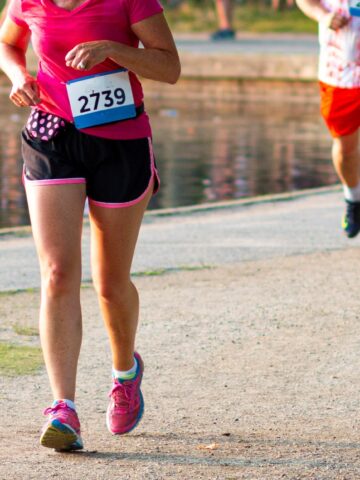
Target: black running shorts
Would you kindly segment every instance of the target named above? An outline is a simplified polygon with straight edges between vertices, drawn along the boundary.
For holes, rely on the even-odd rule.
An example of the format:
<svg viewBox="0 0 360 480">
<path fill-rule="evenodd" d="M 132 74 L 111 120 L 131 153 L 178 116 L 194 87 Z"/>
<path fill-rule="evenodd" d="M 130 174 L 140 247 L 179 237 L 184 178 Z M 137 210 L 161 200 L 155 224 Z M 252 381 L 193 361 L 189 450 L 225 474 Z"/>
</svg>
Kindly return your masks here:
<svg viewBox="0 0 360 480">
<path fill-rule="evenodd" d="M 102 138 L 82 133 L 71 125 L 50 141 L 44 141 L 32 138 L 25 127 L 22 132 L 22 151 L 24 163 L 24 185 L 37 185 L 86 184 L 86 190 L 90 203 L 108 208 L 125 207 L 139 202 L 152 187 L 155 194 L 160 184 L 153 153 L 152 142 L 150 138 L 145 138 L 126 140 L 115 140 Z"/>
</svg>

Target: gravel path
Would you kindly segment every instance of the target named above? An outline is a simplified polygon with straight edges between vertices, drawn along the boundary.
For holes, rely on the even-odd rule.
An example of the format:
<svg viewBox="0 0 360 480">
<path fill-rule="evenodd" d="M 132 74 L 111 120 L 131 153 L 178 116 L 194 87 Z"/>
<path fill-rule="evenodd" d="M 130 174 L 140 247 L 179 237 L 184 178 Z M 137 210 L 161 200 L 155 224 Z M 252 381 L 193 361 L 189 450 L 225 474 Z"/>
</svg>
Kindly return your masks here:
<svg viewBox="0 0 360 480">
<path fill-rule="evenodd" d="M 80 479 L 95 480 L 222 479 L 292 479 L 358 479 L 360 475 L 359 409 L 360 403 L 359 313 L 360 309 L 357 273 L 360 263 L 357 247 L 344 250 L 277 257 L 194 271 L 185 271 L 135 279 L 142 297 L 142 320 L 137 343 L 146 363 L 144 386 L 146 412 L 143 421 L 133 433 L 124 437 L 112 437 L 105 428 L 105 413 L 109 383 L 109 349 L 92 288 L 82 289 L 85 322 L 84 343 L 79 365 L 78 404 L 86 450 L 82 453 L 59 454 L 38 446 L 38 432 L 42 423 L 41 410 L 51 401 L 45 371 L 30 378 L 0 378 L 0 479 Z M 2 332 L 11 334 L 11 324 L 21 318 L 29 324 L 36 324 L 38 296 L 35 291 L 1 296 Z"/>
</svg>

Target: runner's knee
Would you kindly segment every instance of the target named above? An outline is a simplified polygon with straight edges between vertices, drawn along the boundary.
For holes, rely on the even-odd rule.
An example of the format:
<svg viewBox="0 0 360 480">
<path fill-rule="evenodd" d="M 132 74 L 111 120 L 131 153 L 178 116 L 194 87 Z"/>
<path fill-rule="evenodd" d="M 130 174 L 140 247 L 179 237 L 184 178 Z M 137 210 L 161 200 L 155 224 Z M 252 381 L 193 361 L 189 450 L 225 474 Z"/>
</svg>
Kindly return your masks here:
<svg viewBox="0 0 360 480">
<path fill-rule="evenodd" d="M 59 296 L 70 293 L 75 290 L 80 282 L 79 276 L 70 265 L 69 267 L 65 262 L 59 261 L 53 261 L 42 267 L 42 284 L 47 296 Z"/>
<path fill-rule="evenodd" d="M 105 302 L 120 305 L 124 305 L 130 302 L 134 299 L 134 296 L 137 297 L 137 291 L 135 286 L 129 279 L 121 281 L 117 280 L 113 278 L 107 278 L 103 279 L 94 279 L 94 286 L 97 293 L 100 299 Z"/>
</svg>

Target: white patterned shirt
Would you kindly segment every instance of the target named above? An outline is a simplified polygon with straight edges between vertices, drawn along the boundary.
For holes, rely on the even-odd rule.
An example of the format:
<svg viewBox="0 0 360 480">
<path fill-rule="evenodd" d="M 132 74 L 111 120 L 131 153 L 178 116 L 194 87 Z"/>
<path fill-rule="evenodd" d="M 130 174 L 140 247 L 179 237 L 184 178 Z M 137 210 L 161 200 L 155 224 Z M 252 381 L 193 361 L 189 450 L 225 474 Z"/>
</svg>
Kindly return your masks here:
<svg viewBox="0 0 360 480">
<path fill-rule="evenodd" d="M 346 88 L 360 87 L 360 17 L 351 17 L 350 22 L 344 27 L 336 31 L 329 28 L 320 21 L 319 28 L 320 55 L 319 62 L 319 79 L 323 82 L 335 86 Z M 322 0 L 322 4 L 328 11 L 341 13 L 350 18 L 348 0 Z"/>
</svg>

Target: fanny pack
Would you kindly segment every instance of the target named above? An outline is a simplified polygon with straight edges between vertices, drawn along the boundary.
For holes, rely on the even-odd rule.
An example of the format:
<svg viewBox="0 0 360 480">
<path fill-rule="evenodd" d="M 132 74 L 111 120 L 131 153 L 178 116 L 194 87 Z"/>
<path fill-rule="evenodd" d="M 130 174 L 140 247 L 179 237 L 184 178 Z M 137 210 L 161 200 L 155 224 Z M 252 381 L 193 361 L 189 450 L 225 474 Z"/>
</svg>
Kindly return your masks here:
<svg viewBox="0 0 360 480">
<path fill-rule="evenodd" d="M 55 115 L 33 108 L 27 121 L 26 128 L 30 137 L 36 139 L 44 141 L 49 141 L 56 137 L 59 133 L 65 130 L 69 124 L 67 121 Z"/>
<path fill-rule="evenodd" d="M 50 113 L 45 112 L 36 108 L 33 108 L 27 121 L 26 128 L 28 133 L 31 138 L 43 141 L 48 141 L 52 140 L 70 127 L 74 127 L 72 123 L 60 117 Z M 143 102 L 140 106 L 136 107 L 136 118 L 144 112 L 144 106 Z M 116 120 L 118 121 L 108 123 L 116 123 L 123 120 Z"/>
</svg>

